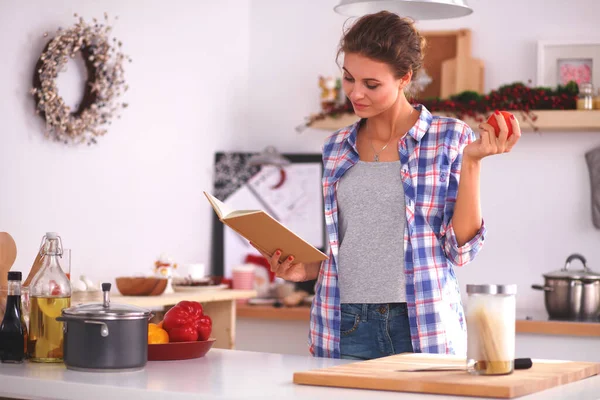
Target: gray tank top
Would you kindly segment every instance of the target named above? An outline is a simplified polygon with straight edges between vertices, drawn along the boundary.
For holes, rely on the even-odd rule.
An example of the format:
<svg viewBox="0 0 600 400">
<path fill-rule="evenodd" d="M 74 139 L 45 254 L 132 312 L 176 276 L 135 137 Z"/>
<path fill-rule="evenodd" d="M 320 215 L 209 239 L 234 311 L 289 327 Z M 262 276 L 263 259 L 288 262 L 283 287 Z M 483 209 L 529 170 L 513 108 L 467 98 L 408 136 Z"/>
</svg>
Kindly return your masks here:
<svg viewBox="0 0 600 400">
<path fill-rule="evenodd" d="M 401 162 L 371 162 L 359 161 L 346 172 L 339 181 L 337 191 L 339 231 L 340 242 L 338 256 L 338 281 L 342 303 L 389 303 L 406 301 L 404 261 L 405 197 L 400 174 Z"/>
</svg>

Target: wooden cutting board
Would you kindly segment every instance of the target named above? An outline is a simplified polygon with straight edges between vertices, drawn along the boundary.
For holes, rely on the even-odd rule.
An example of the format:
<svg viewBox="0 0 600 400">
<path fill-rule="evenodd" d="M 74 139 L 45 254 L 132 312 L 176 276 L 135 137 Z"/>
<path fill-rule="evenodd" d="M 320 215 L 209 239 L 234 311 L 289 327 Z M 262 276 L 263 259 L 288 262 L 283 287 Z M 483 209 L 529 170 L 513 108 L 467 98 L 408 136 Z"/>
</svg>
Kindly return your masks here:
<svg viewBox="0 0 600 400">
<path fill-rule="evenodd" d="M 397 372 L 403 370 L 454 365 L 458 367 L 465 367 L 465 359 L 454 356 L 409 353 L 371 360 L 358 362 L 316 370 L 294 373 L 293 381 L 297 384 L 406 392 L 500 398 L 515 398 L 600 374 L 600 363 L 545 360 L 533 360 L 533 366 L 526 370 L 516 370 L 513 374 L 501 376 L 474 376 L 465 371 L 421 372 Z"/>
</svg>

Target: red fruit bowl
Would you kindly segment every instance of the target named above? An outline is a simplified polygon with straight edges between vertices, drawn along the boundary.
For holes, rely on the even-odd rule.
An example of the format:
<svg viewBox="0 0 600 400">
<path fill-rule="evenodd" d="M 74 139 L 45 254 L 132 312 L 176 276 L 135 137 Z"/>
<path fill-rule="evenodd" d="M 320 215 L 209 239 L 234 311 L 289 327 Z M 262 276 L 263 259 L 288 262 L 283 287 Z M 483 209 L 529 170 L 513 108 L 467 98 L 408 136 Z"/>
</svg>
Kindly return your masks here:
<svg viewBox="0 0 600 400">
<path fill-rule="evenodd" d="M 209 351 L 216 339 L 210 338 L 205 341 L 181 342 L 174 342 L 162 344 L 148 344 L 148 361 L 157 361 L 180 360 L 199 358 L 204 356 Z"/>
</svg>

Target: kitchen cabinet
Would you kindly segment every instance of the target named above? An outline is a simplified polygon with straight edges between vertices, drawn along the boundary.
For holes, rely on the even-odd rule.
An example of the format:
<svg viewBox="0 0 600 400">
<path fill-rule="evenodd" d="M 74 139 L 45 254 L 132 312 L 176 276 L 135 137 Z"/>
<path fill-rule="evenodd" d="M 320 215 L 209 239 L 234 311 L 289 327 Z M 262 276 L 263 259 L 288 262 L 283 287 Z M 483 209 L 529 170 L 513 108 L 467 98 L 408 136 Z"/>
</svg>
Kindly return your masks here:
<svg viewBox="0 0 600 400">
<path fill-rule="evenodd" d="M 204 357 L 192 360 L 163 362 L 149 362 L 142 371 L 123 373 L 105 373 L 67 371 L 63 364 L 47 365 L 28 363 L 17 365 L 0 364 L 0 396 L 6 398 L 27 399 L 72 400 L 125 400 L 134 399 L 157 400 L 167 399 L 174 400 L 258 399 L 315 400 L 343 399 L 348 400 L 368 399 L 379 400 L 457 400 L 461 397 L 452 396 L 307 386 L 293 384 L 294 373 L 356 362 L 351 360 L 338 360 L 300 356 L 218 349 L 213 349 Z M 518 398 L 526 400 L 575 399 L 596 398 L 600 392 L 600 375 L 595 377 L 545 390 L 536 394 Z"/>
</svg>

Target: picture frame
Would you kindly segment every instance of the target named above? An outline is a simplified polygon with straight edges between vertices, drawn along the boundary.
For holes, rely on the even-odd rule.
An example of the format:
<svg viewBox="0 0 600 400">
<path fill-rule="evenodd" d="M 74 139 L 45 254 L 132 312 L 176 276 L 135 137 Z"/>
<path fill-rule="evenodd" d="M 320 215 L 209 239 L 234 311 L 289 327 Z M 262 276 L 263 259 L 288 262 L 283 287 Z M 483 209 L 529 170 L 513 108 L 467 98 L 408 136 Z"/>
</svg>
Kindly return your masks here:
<svg viewBox="0 0 600 400">
<path fill-rule="evenodd" d="M 600 39 L 596 40 L 576 41 L 550 41 L 542 40 L 537 42 L 537 86 L 555 88 L 559 85 L 564 85 L 570 80 L 575 80 L 578 84 L 585 83 L 592 83 L 595 92 L 600 86 Z"/>
</svg>

